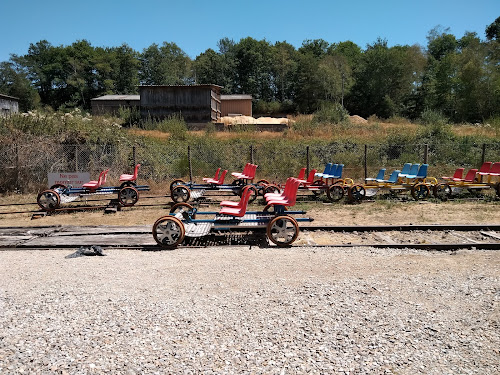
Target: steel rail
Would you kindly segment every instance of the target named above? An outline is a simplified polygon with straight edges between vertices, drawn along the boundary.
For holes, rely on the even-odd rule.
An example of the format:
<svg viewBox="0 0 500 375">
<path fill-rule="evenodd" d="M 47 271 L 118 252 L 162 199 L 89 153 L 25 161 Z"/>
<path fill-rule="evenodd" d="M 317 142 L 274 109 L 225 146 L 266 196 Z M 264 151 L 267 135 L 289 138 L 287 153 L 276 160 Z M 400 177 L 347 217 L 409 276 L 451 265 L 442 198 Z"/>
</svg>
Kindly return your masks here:
<svg viewBox="0 0 500 375">
<path fill-rule="evenodd" d="M 410 231 L 414 230 L 429 231 L 441 231 L 445 230 L 462 231 L 500 230 L 500 225 L 496 224 L 453 225 L 403 225 L 381 226 L 304 226 L 300 227 L 301 231 L 352 232 Z M 500 250 L 500 242 L 469 242 L 456 243 L 401 243 L 339 244 L 328 244 L 292 245 L 293 248 L 305 247 L 322 248 L 350 248 L 354 247 L 373 248 L 412 249 L 443 251 L 451 251 L 461 249 L 492 250 Z M 9 231 L 25 231 L 29 229 L 54 229 L 58 237 L 70 237 L 77 238 L 91 235 L 91 233 L 75 233 L 75 226 L 53 226 L 31 227 L 0 227 L 0 234 L 6 237 Z M 71 243 L 48 245 L 37 245 L 20 243 L 9 245 L 0 245 L 0 250 L 23 250 L 66 249 L 77 248 L 82 245 L 77 240 Z M 135 243 L 131 237 L 131 243 L 118 245 L 98 240 L 92 244 L 108 249 L 134 249 L 154 251 L 163 250 L 156 245 Z M 140 229 L 126 230 L 126 227 L 119 227 L 112 231 L 105 231 L 94 234 L 99 236 L 151 234 L 151 229 Z M 201 244 L 197 243 L 179 246 L 189 248 L 210 246 L 211 244 L 203 244 L 203 239 Z M 236 229 L 232 232 L 244 232 L 250 229 L 241 227 Z M 52 236 L 52 233 L 44 231 L 40 236 Z M 88 228 L 101 228 L 95 225 Z M 243 244 L 234 244 L 231 246 L 240 246 Z M 242 246 L 254 246 L 249 243 Z M 218 235 L 212 232 L 212 236 Z M 65 229 L 69 232 L 64 233 Z"/>
</svg>

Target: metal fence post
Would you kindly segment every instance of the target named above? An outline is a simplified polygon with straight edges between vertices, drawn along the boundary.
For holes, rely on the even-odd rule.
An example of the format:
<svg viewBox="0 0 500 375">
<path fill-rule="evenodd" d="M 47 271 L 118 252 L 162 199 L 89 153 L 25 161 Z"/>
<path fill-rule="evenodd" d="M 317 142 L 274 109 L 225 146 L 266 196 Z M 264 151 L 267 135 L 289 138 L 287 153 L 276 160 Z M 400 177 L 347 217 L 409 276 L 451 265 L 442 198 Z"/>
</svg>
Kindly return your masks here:
<svg viewBox="0 0 500 375">
<path fill-rule="evenodd" d="M 193 181 L 192 169 L 191 152 L 191 148 L 189 144 L 188 147 L 188 157 L 189 175 L 190 181 Z"/>
<path fill-rule="evenodd" d="M 423 159 L 424 164 L 428 164 L 428 148 L 429 150 L 428 144 L 424 144 L 424 161 Z"/>
<path fill-rule="evenodd" d="M 136 147 L 134 144 L 132 151 L 133 155 L 132 153 L 133 161 L 133 167 L 135 167 L 136 163 Z"/>
<path fill-rule="evenodd" d="M 486 145 L 484 142 L 482 145 L 482 152 L 481 161 L 481 165 L 483 165 L 486 159 Z"/>
<path fill-rule="evenodd" d="M 78 146 L 79 145 L 75 144 L 75 172 L 78 172 L 79 168 L 78 163 Z"/>
<path fill-rule="evenodd" d="M 308 145 L 306 148 L 306 176 L 308 176 L 310 168 L 310 156 L 309 151 L 310 153 L 310 148 Z"/>
<path fill-rule="evenodd" d="M 19 191 L 19 158 L 18 145 L 16 144 L 14 145 L 15 149 L 15 163 L 16 173 L 15 184 L 15 188 L 16 192 Z"/>
<path fill-rule="evenodd" d="M 254 150 L 253 145 L 250 145 L 250 163 L 253 164 L 254 164 Z"/>
<path fill-rule="evenodd" d="M 364 174 L 365 182 L 368 176 L 367 169 L 367 146 L 365 143 L 364 148 Z"/>
</svg>

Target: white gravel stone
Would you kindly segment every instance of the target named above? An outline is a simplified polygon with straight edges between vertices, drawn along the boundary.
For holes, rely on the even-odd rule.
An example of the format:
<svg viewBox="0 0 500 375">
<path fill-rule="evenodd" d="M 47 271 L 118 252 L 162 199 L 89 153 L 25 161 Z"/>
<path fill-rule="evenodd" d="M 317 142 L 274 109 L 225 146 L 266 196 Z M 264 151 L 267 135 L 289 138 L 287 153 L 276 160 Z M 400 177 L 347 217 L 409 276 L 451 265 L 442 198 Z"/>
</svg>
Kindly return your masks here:
<svg viewBox="0 0 500 375">
<path fill-rule="evenodd" d="M 290 249 L 234 247 L 186 248 L 174 251 L 152 252 L 105 250 L 108 256 L 63 259 L 73 251 L 0 251 L 0 373 L 79 374 L 438 374 L 500 374 L 500 253 L 491 251 L 429 252 L 356 248 L 318 248 L 296 247 Z"/>
</svg>

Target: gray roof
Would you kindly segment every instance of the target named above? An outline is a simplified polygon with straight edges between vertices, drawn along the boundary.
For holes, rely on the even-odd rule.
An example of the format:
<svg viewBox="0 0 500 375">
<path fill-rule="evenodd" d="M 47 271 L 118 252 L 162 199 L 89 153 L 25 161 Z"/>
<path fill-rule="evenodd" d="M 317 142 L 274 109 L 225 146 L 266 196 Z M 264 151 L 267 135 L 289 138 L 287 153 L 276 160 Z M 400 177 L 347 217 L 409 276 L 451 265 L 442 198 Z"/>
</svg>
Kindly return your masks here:
<svg viewBox="0 0 500 375">
<path fill-rule="evenodd" d="M 19 99 L 19 98 L 3 94 L 0 93 L 0 97 L 6 99 L 8 99 L 18 101 Z"/>
<path fill-rule="evenodd" d="M 239 95 L 221 95 L 221 100 L 252 100 L 252 96 L 251 95 L 247 95 L 241 94 Z"/>
<path fill-rule="evenodd" d="M 114 100 L 131 101 L 135 100 L 138 101 L 140 100 L 140 95 L 106 95 L 96 98 L 91 99 L 94 100 L 105 100 L 110 101 Z"/>
</svg>

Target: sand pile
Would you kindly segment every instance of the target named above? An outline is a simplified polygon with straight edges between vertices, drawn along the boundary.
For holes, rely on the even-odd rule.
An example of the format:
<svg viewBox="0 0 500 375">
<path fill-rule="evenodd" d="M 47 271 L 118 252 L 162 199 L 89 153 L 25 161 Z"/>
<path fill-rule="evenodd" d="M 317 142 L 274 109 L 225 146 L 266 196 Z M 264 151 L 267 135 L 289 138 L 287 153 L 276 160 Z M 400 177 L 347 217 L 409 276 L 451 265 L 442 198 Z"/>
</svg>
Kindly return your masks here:
<svg viewBox="0 0 500 375">
<path fill-rule="evenodd" d="M 248 116 L 235 116 L 233 117 L 227 116 L 220 118 L 220 122 L 227 126 L 229 125 L 252 124 L 284 124 L 289 125 L 289 119 L 285 118 L 279 118 L 265 117 L 255 118 Z"/>
<path fill-rule="evenodd" d="M 354 124 L 364 124 L 368 123 L 368 121 L 360 116 L 356 115 L 352 115 L 354 116 L 350 116 L 350 122 Z"/>
</svg>

